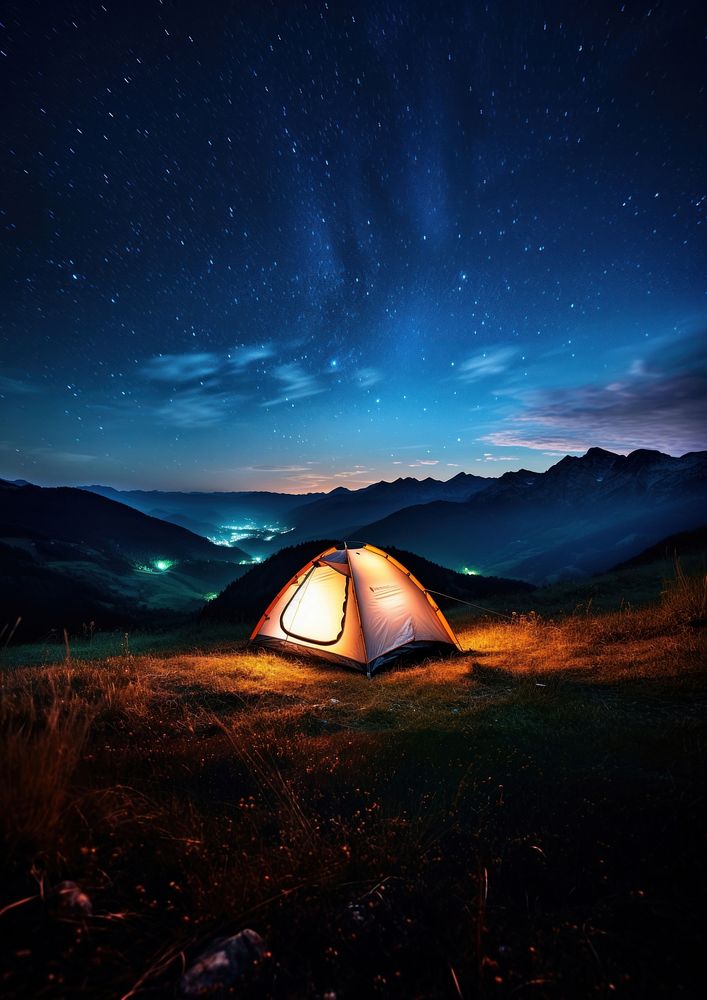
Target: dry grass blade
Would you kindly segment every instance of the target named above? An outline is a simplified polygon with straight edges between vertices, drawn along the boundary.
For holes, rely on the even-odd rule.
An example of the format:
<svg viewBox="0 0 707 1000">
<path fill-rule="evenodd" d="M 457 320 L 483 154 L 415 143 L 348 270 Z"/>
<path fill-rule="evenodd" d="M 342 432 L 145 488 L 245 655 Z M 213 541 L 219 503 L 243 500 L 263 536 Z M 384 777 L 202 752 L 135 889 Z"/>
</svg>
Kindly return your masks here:
<svg viewBox="0 0 707 1000">
<path fill-rule="evenodd" d="M 62 821 L 63 812 L 68 803 L 72 778 L 85 747 L 96 711 L 95 706 L 65 688 L 50 681 L 38 698 L 31 686 L 14 698 L 4 694 L 0 700 L 0 739 L 3 745 L 0 760 L 0 832 L 8 849 L 15 849 L 19 844 L 32 845 L 38 850 L 52 841 Z"/>
</svg>

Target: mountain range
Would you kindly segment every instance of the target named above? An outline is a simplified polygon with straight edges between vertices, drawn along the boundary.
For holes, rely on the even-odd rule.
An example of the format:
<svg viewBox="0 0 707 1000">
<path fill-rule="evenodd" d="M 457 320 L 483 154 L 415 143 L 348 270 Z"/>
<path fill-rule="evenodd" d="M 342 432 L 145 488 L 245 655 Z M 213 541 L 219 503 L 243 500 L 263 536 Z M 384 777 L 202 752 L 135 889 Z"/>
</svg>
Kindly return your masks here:
<svg viewBox="0 0 707 1000">
<path fill-rule="evenodd" d="M 364 541 L 428 560 L 420 572 L 452 571 L 446 585 L 460 586 L 457 577 L 514 579 L 535 585 L 609 570 L 676 532 L 691 532 L 704 524 L 707 507 L 707 452 L 690 453 L 678 458 L 644 449 L 623 456 L 594 447 L 581 457 L 565 457 L 543 473 L 520 469 L 492 479 L 461 473 L 449 480 L 402 478 L 353 491 L 342 486 L 328 494 L 123 492 L 107 487 L 43 488 L 21 481 L 0 481 L 0 600 L 5 622 L 20 614 L 39 628 L 49 621 L 72 624 L 101 616 L 102 621 L 135 621 L 158 610 L 195 611 L 247 571 L 247 566 L 283 550 L 323 538 Z M 269 572 L 250 575 L 243 588 L 269 578 Z"/>
<path fill-rule="evenodd" d="M 265 493 L 196 494 L 111 492 L 121 502 L 147 508 L 176 523 L 199 523 L 204 534 L 226 542 L 225 525 L 245 521 L 230 538 L 251 555 L 266 556 L 284 546 L 327 536 L 402 548 L 459 571 L 521 578 L 538 584 L 566 576 L 580 576 L 609 568 L 675 531 L 689 530 L 704 522 L 707 505 L 707 452 L 690 453 L 679 458 L 643 448 L 624 456 L 593 447 L 583 457 L 565 457 L 545 472 L 521 470 L 490 479 L 461 472 L 451 480 L 400 478 L 392 482 L 378 482 L 357 491 L 340 487 L 327 494 L 294 495 Z"/>
<path fill-rule="evenodd" d="M 375 544 L 407 547 L 437 562 L 456 568 L 465 564 L 484 574 L 514 576 L 536 583 L 546 583 L 562 577 L 581 576 L 604 570 L 634 555 L 669 534 L 695 528 L 704 522 L 707 505 L 707 452 L 690 453 L 678 459 L 655 451 L 639 450 L 624 456 L 593 447 L 582 457 L 566 457 L 543 473 L 521 470 L 504 474 L 464 501 L 456 503 L 441 501 L 407 507 L 359 529 L 361 536 Z"/>
</svg>

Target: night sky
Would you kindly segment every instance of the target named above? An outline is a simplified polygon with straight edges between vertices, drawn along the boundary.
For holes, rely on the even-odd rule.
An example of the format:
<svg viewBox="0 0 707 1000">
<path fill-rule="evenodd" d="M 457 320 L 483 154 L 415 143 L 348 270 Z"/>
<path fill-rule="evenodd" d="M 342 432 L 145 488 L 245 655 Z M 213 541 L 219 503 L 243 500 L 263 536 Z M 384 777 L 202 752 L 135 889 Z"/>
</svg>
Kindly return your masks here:
<svg viewBox="0 0 707 1000">
<path fill-rule="evenodd" d="M 0 476 L 36 482 L 186 489 L 327 489 L 405 475 L 449 478 L 461 470 L 492 476 L 520 466 L 539 470 L 594 445 L 624 452 L 644 446 L 676 454 L 707 447 L 705 339 L 705 122 L 701 3 L 443 2 L 162 2 L 22 2 L 5 5 L 0 53 L 4 137 L 0 294 Z"/>
</svg>

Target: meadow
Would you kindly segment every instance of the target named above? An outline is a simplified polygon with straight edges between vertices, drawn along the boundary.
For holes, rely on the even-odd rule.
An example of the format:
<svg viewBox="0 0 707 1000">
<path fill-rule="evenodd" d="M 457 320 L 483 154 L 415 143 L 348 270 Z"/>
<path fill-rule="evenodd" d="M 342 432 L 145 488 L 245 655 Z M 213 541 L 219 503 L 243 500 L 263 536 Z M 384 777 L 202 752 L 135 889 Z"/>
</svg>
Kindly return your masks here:
<svg viewBox="0 0 707 1000">
<path fill-rule="evenodd" d="M 705 706 L 707 702 L 705 576 L 678 568 L 656 601 L 604 607 L 585 591 L 575 604 L 567 591 L 527 596 L 524 606 L 450 612 L 465 653 L 385 671 L 372 679 L 328 665 L 249 649 L 243 630 L 197 628 L 178 636 L 94 636 L 64 645 L 5 648 L 0 675 L 0 832 L 4 844 L 0 897 L 0 990 L 4 997 L 178 997 L 183 970 L 213 939 L 251 927 L 266 941 L 267 953 L 239 978 L 233 993 L 246 997 L 498 997 L 695 996 L 701 990 L 704 854 Z M 91 903 L 67 905 L 55 888 L 66 879 L 75 882 Z"/>
</svg>

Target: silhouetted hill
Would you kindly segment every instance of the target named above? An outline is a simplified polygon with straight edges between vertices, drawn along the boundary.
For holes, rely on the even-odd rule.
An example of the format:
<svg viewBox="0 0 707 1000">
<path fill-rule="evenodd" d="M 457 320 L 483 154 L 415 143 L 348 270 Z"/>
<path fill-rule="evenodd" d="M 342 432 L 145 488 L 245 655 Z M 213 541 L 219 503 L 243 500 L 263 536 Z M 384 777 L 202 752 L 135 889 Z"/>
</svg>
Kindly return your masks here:
<svg viewBox="0 0 707 1000">
<path fill-rule="evenodd" d="M 694 530 L 676 533 L 647 548 L 630 559 L 616 565 L 612 569 L 618 571 L 637 566 L 647 565 L 657 561 L 670 561 L 676 558 L 691 556 L 707 555 L 707 525 L 703 525 Z"/>
<path fill-rule="evenodd" d="M 202 615 L 206 620 L 256 623 L 268 605 L 287 581 L 293 577 L 308 561 L 326 549 L 339 543 L 331 540 L 319 539 L 284 548 L 262 563 L 251 568 L 239 579 L 230 584 L 219 596 L 204 607 Z M 414 553 L 389 547 L 388 552 L 402 563 L 427 589 L 469 601 L 480 598 L 533 590 L 529 584 L 515 580 L 464 575 L 435 564 Z M 442 608 L 456 603 L 435 593 L 435 599 Z"/>
<path fill-rule="evenodd" d="M 136 620 L 136 609 L 109 604 L 97 583 L 72 578 L 65 573 L 48 565 L 38 563 L 29 552 L 0 542 L 0 628 L 11 629 L 18 617 L 22 619 L 15 636 L 20 639 L 32 638 L 53 628 L 59 631 L 64 628 L 73 630 L 98 619 L 104 628 Z"/>
<path fill-rule="evenodd" d="M 69 543 L 128 558 L 206 559 L 233 562 L 247 555 L 237 548 L 225 549 L 186 529 L 144 514 L 130 507 L 82 489 L 68 487 L 44 488 L 32 485 L 19 486 L 0 480 L 0 538 L 16 532 L 15 537 L 23 537 L 28 530 L 33 535 L 41 534 L 53 542 Z"/>
<path fill-rule="evenodd" d="M 72 488 L 46 489 L 31 485 L 20 485 L 0 480 L 0 626 L 22 615 L 21 639 L 52 628 L 74 628 L 93 619 L 102 627 L 119 622 L 137 622 L 168 610 L 193 611 L 200 607 L 207 594 L 215 593 L 245 570 L 239 561 L 246 556 L 237 549 L 220 547 L 183 528 L 157 520 L 128 507 L 86 491 Z"/>
<path fill-rule="evenodd" d="M 707 452 L 691 453 L 679 458 L 642 450 L 623 456 L 592 448 L 582 458 L 566 457 L 542 474 L 523 470 L 503 475 L 464 503 L 434 503 L 409 507 L 379 521 L 356 529 L 356 535 L 386 548 L 395 545 L 416 550 L 431 560 L 458 568 L 466 564 L 483 573 L 513 576 L 539 583 L 562 577 L 598 572 L 628 558 L 677 529 L 691 529 L 703 522 L 707 493 Z"/>
</svg>

